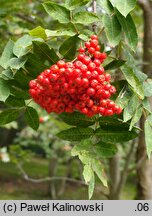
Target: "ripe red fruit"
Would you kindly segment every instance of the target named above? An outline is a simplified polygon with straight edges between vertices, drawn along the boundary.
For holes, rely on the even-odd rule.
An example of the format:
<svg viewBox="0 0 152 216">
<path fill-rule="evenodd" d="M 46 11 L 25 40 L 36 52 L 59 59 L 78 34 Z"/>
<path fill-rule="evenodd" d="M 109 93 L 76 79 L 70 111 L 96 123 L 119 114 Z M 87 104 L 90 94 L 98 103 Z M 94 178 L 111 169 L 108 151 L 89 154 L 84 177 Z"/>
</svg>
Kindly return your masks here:
<svg viewBox="0 0 152 216">
<path fill-rule="evenodd" d="M 93 100 L 89 99 L 86 103 L 87 107 L 92 107 L 94 104 Z"/>
<path fill-rule="evenodd" d="M 106 116 L 110 116 L 114 114 L 113 110 L 111 109 L 106 109 L 104 113 Z"/>
<path fill-rule="evenodd" d="M 101 53 L 100 59 L 104 59 L 103 60 L 107 58 L 107 54 L 103 52 L 104 53 Z"/>
<path fill-rule="evenodd" d="M 29 93 L 35 102 L 37 103 L 49 113 L 54 112 L 58 114 L 64 112 L 68 112 L 70 113 L 76 111 L 76 110 L 90 117 L 98 113 L 104 116 L 109 116 L 115 114 L 120 114 L 122 111 L 122 109 L 109 99 L 111 95 L 115 93 L 116 91 L 115 87 L 110 84 L 111 79 L 110 74 L 104 72 L 104 69 L 101 64 L 107 56 L 106 57 L 106 53 L 100 53 L 100 47 L 98 44 L 98 39 L 97 35 L 92 35 L 90 41 L 86 42 L 85 47 L 81 47 L 78 49 L 79 53 L 75 61 L 70 62 L 66 62 L 63 60 L 59 60 L 56 64 L 52 65 L 49 69 L 44 70 L 36 79 L 29 82 Z"/>
<path fill-rule="evenodd" d="M 95 93 L 95 89 L 93 88 L 89 88 L 87 89 L 87 93 L 89 96 L 93 96 Z"/>
<path fill-rule="evenodd" d="M 88 51 L 90 54 L 94 54 L 95 52 L 95 48 L 94 47 L 90 47 L 88 50 Z"/>
<path fill-rule="evenodd" d="M 105 115 L 105 111 L 106 109 L 104 107 L 100 106 L 98 108 L 99 113 L 104 116 Z"/>
<path fill-rule="evenodd" d="M 66 64 L 63 60 L 59 60 L 57 63 L 57 66 L 60 68 L 65 67 L 65 63 Z"/>
<path fill-rule="evenodd" d="M 87 78 L 83 78 L 81 81 L 81 86 L 84 86 L 82 87 L 87 88 L 89 85 L 89 80 Z"/>
<path fill-rule="evenodd" d="M 94 79 L 93 78 L 90 82 L 90 86 L 94 88 L 98 85 L 98 80 Z"/>
<path fill-rule="evenodd" d="M 116 92 L 116 88 L 113 86 L 111 86 L 109 90 L 111 94 L 115 94 Z"/>
<path fill-rule="evenodd" d="M 91 38 L 92 40 L 96 39 L 94 40 L 98 40 L 98 36 L 96 35 L 92 35 Z"/>
<path fill-rule="evenodd" d="M 80 47 L 78 51 L 81 53 L 84 53 L 85 52 L 85 48 L 81 47 Z"/>
<path fill-rule="evenodd" d="M 85 46 L 86 48 L 90 48 L 90 42 L 85 42 Z"/>
<path fill-rule="evenodd" d="M 40 123 L 43 123 L 44 122 L 44 118 L 42 117 L 40 117 L 39 120 Z"/>
<path fill-rule="evenodd" d="M 92 39 L 90 43 L 91 47 L 97 48 L 96 47 L 98 44 L 98 40 L 94 39 L 93 40 Z"/>
</svg>

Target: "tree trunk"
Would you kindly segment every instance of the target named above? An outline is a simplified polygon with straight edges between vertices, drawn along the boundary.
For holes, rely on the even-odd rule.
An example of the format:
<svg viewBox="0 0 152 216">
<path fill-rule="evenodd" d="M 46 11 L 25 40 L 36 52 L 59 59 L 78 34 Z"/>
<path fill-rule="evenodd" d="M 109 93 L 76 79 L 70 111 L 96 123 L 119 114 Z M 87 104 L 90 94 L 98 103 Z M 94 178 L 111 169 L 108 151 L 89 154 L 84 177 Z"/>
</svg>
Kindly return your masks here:
<svg viewBox="0 0 152 216">
<path fill-rule="evenodd" d="M 150 162 L 147 158 L 146 149 L 146 147 L 144 135 L 144 124 L 145 118 L 143 115 L 140 121 L 140 127 L 143 131 L 140 132 L 139 140 L 138 144 L 137 153 L 137 199 L 141 200 L 152 199 L 152 185 L 151 181 L 152 169 L 152 158 Z M 143 11 L 144 29 L 143 53 L 143 64 L 144 62 L 143 68 L 143 72 L 149 76 L 151 76 L 152 74 L 152 63 L 151 65 L 152 59 L 152 23 L 151 25 L 152 19 L 152 2 L 149 0 L 139 0 L 138 2 Z"/>
<path fill-rule="evenodd" d="M 55 176 L 56 170 L 58 165 L 58 161 L 57 157 L 53 157 L 50 159 L 49 166 L 49 177 L 51 177 Z M 54 182 L 53 180 L 49 182 L 48 189 L 48 193 L 51 197 L 53 199 L 57 199 L 56 187 L 55 180 Z"/>
<path fill-rule="evenodd" d="M 117 200 L 118 198 L 117 189 L 120 179 L 120 163 L 119 156 L 117 153 L 114 157 L 109 160 L 109 168 L 110 178 L 109 176 L 110 180 L 110 185 L 109 190 L 110 188 L 109 195 L 109 199 L 112 200 Z"/>
</svg>

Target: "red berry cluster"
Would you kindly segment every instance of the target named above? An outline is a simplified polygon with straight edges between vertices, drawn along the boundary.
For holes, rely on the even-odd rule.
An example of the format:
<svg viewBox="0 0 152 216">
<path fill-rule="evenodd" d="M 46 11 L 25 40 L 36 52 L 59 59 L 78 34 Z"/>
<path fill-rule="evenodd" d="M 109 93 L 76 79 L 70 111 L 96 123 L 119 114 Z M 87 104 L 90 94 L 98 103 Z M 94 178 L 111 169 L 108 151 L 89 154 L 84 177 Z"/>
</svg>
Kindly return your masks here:
<svg viewBox="0 0 152 216">
<path fill-rule="evenodd" d="M 41 73 L 35 80 L 31 80 L 29 84 L 30 88 L 29 92 L 31 96 L 34 100 L 37 103 L 49 113 L 53 112 L 58 113 L 67 112 L 71 113 L 77 110 L 86 115 L 90 117 L 96 114 L 100 114 L 103 116 L 109 116 L 115 114 L 121 114 L 122 109 L 109 99 L 116 91 L 115 87 L 110 84 L 111 74 L 105 73 L 104 69 L 100 64 L 107 58 L 106 53 L 100 53 L 100 47 L 98 43 L 98 38 L 96 35 L 92 35 L 90 41 L 86 42 L 84 47 L 79 47 L 79 53 L 76 60 L 72 62 L 65 62 L 64 60 L 60 60 L 55 64 Z"/>
</svg>

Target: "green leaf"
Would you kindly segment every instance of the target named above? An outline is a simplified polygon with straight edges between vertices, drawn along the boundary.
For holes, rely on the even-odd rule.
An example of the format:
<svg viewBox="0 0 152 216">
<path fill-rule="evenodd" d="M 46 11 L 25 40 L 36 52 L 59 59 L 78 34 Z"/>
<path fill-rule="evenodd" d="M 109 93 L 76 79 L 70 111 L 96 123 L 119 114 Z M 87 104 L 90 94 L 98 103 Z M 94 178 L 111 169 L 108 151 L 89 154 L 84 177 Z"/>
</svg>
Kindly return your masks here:
<svg viewBox="0 0 152 216">
<path fill-rule="evenodd" d="M 72 127 L 74 128 L 71 128 L 67 130 L 62 131 L 57 134 L 58 137 L 65 140 L 72 141 L 79 141 L 83 139 L 86 139 L 90 137 L 94 134 L 94 130 L 90 128 Z"/>
<path fill-rule="evenodd" d="M 89 152 L 90 151 L 92 147 L 92 143 L 91 139 L 85 139 L 83 140 L 78 144 L 74 146 L 71 152 L 72 156 L 76 156 L 80 154 L 85 151 L 87 152 L 88 151 Z"/>
<path fill-rule="evenodd" d="M 151 113 L 151 109 L 150 100 L 149 102 L 148 98 L 144 98 L 144 100 L 142 102 L 144 109 L 145 109 L 150 113 Z"/>
<path fill-rule="evenodd" d="M 5 47 L 1 57 L 0 60 L 0 66 L 1 66 L 5 69 L 9 68 L 8 67 L 8 62 L 13 56 L 13 52 L 14 42 L 11 40 L 9 40 Z"/>
<path fill-rule="evenodd" d="M 84 164 L 83 176 L 86 184 L 88 184 L 89 183 L 91 179 L 94 174 L 92 169 L 91 166 L 92 165 L 87 164 L 85 166 Z"/>
<path fill-rule="evenodd" d="M 7 69 L 3 71 L 2 72 L 0 75 L 0 77 L 6 80 L 12 79 L 13 77 L 13 71 L 12 73 L 11 69 Z"/>
<path fill-rule="evenodd" d="M 70 125 L 82 127 L 86 127 L 90 125 L 93 125 L 95 123 L 95 119 L 94 118 L 90 118 L 85 115 L 84 115 L 79 112 L 75 112 L 73 113 L 64 113 L 60 114 L 60 118 L 66 123 Z"/>
<path fill-rule="evenodd" d="M 65 7 L 71 10 L 76 9 L 81 6 L 83 6 L 87 4 L 90 0 L 65 0 Z"/>
<path fill-rule="evenodd" d="M 13 53 L 18 57 L 20 57 L 28 53 L 30 49 L 30 47 L 32 44 L 32 40 L 31 36 L 27 35 L 25 35 L 16 41 L 13 49 Z"/>
<path fill-rule="evenodd" d="M 34 79 L 35 78 L 43 71 L 48 68 L 48 65 L 45 64 L 40 57 L 35 54 L 30 53 L 29 55 L 28 53 L 28 59 L 25 65 L 26 70 L 30 73 L 30 77 L 31 75 Z"/>
<path fill-rule="evenodd" d="M 111 130 L 115 130 L 113 131 L 117 130 L 121 131 L 128 130 L 129 128 L 128 124 L 123 122 L 122 121 L 122 120 L 112 116 L 108 116 L 110 117 L 100 117 L 99 120 L 100 128 L 106 130 L 110 129 Z"/>
<path fill-rule="evenodd" d="M 49 47 L 46 43 L 38 41 L 33 41 L 33 51 L 40 59 L 44 61 L 47 60 L 48 60 L 50 64 L 55 64 L 59 59 L 59 58 L 56 54 L 54 50 L 55 49 L 50 49 Z"/>
<path fill-rule="evenodd" d="M 13 85 L 9 87 L 11 88 L 10 89 L 11 95 L 12 93 L 15 97 L 20 98 L 26 100 L 30 98 L 30 96 L 28 92 L 29 91 L 26 91 L 20 88 Z"/>
<path fill-rule="evenodd" d="M 95 184 L 95 179 L 94 174 L 93 174 L 90 180 L 88 190 L 89 196 L 89 198 L 90 200 L 93 195 Z"/>
<path fill-rule="evenodd" d="M 61 23 L 69 23 L 70 21 L 70 11 L 66 8 L 65 7 L 55 3 L 51 2 L 46 2 L 42 4 L 47 13 L 53 18 L 57 20 Z"/>
<path fill-rule="evenodd" d="M 126 61 L 122 60 L 113 60 L 113 61 L 106 65 L 104 67 L 105 70 L 111 70 L 116 69 L 125 64 Z"/>
<path fill-rule="evenodd" d="M 123 31 L 125 34 L 126 38 L 128 42 L 128 46 L 134 51 L 136 51 L 138 41 L 138 37 L 136 27 L 132 18 L 130 14 L 126 17 L 126 18 L 121 15 L 117 10 L 116 13 L 116 14 L 119 21 L 122 27 Z"/>
<path fill-rule="evenodd" d="M 109 0 L 97 0 L 97 3 L 107 12 L 105 13 L 112 14 L 113 12 L 113 7 Z"/>
<path fill-rule="evenodd" d="M 12 107 L 24 107 L 25 105 L 25 104 L 24 100 L 20 98 L 21 99 L 14 97 L 16 96 L 10 95 L 5 102 L 6 104 Z"/>
<path fill-rule="evenodd" d="M 142 84 L 139 80 L 138 78 L 132 69 L 132 68 L 126 65 L 124 66 L 122 66 L 121 69 L 128 83 L 131 85 L 132 89 L 134 92 L 135 93 L 141 98 L 139 99 L 144 99 L 144 92 Z"/>
<path fill-rule="evenodd" d="M 83 164 L 90 164 L 92 160 L 93 157 L 94 159 L 94 155 L 93 155 L 88 152 L 85 151 L 83 152 L 80 154 L 79 153 L 79 158 Z"/>
<path fill-rule="evenodd" d="M 115 46 L 119 44 L 121 37 L 121 25 L 120 25 L 118 20 L 116 16 L 117 15 L 112 15 L 112 16 L 105 14 L 103 17 L 102 22 L 103 20 L 103 24 L 105 28 L 106 35 L 111 46 Z"/>
<path fill-rule="evenodd" d="M 83 11 L 79 12 L 75 14 L 73 19 L 73 23 L 78 23 L 86 25 L 99 21 L 99 20 L 98 16 L 93 13 L 89 12 L 88 12 Z"/>
<path fill-rule="evenodd" d="M 133 93 L 129 87 L 127 86 L 129 85 L 125 85 L 120 92 L 117 98 L 116 97 L 115 103 L 121 107 L 122 108 L 124 108 L 128 102 L 131 97 L 132 97 Z"/>
<path fill-rule="evenodd" d="M 6 100 L 10 93 L 10 91 L 9 87 L 7 83 L 7 81 L 3 80 L 5 79 L 0 78 L 0 101 L 6 102 L 4 101 Z"/>
<path fill-rule="evenodd" d="M 6 110 L 5 110 L 1 112 L 0 113 L 0 126 L 4 125 L 13 121 L 16 120 L 19 115 L 21 110 L 19 109 L 8 109 Z"/>
<path fill-rule="evenodd" d="M 124 122 L 126 122 L 131 119 L 134 115 L 136 111 L 137 107 L 138 108 L 140 104 L 140 102 L 137 96 L 138 95 L 133 95 L 130 100 L 129 100 L 127 105 L 125 106 L 123 114 L 123 118 Z"/>
<path fill-rule="evenodd" d="M 145 96 L 147 97 L 151 97 L 152 95 L 152 79 L 147 79 L 143 84 Z"/>
<path fill-rule="evenodd" d="M 28 125 L 35 130 L 37 130 L 39 126 L 39 117 L 37 111 L 33 108 L 28 106 L 26 109 L 25 114 L 25 119 Z"/>
<path fill-rule="evenodd" d="M 14 81 L 18 82 L 14 84 L 17 84 L 15 85 L 21 88 L 22 89 L 29 90 L 29 83 L 31 79 L 32 81 L 32 77 L 28 76 L 30 75 L 25 74 L 25 73 L 24 69 L 21 69 L 17 71 L 14 76 Z"/>
<path fill-rule="evenodd" d="M 113 144 L 109 143 L 105 143 L 100 141 L 101 142 L 99 142 L 94 146 L 96 155 L 100 158 L 112 158 L 117 152 L 117 147 Z"/>
<path fill-rule="evenodd" d="M 77 34 L 73 29 L 67 29 L 69 30 L 64 29 L 60 29 L 56 31 L 54 30 L 52 30 L 46 29 L 45 32 L 48 38 L 49 37 L 64 36 L 73 36 Z"/>
<path fill-rule="evenodd" d="M 96 130 L 95 133 L 101 140 L 102 141 L 106 143 L 121 143 L 126 142 L 133 139 L 137 137 L 138 135 L 135 130 L 129 131 L 119 131 L 109 130 L 111 129 L 107 130 L 104 130 L 100 128 Z"/>
<path fill-rule="evenodd" d="M 129 48 L 128 50 L 128 46 L 124 44 L 122 45 L 123 49 L 125 58 L 126 56 L 127 61 L 127 65 L 131 65 L 132 69 L 133 67 L 134 72 L 141 82 L 145 81 L 146 80 L 148 76 L 144 73 L 140 71 L 136 64 L 136 62 L 134 56 L 134 52 L 133 54 Z"/>
<path fill-rule="evenodd" d="M 75 54 L 76 54 L 77 46 L 80 41 L 80 39 L 76 36 L 72 36 L 74 37 L 71 37 L 64 41 L 62 45 L 60 46 L 59 50 L 60 54 L 61 54 L 67 59 L 71 60 L 73 59 Z"/>
<path fill-rule="evenodd" d="M 99 160 L 93 159 L 92 162 L 92 168 L 93 170 L 97 175 L 100 180 L 103 184 L 103 185 L 107 187 L 107 180 L 103 169 L 101 164 Z"/>
<path fill-rule="evenodd" d="M 18 58 L 11 58 L 8 63 L 8 65 L 9 65 L 11 69 L 17 69 L 17 70 L 24 66 L 24 64 L 25 64 L 27 60 L 27 56 L 22 56 Z"/>
<path fill-rule="evenodd" d="M 152 115 L 148 116 L 148 117 L 145 122 L 144 128 L 145 134 L 146 147 L 148 158 L 150 159 L 151 154 L 152 150 Z"/>
<path fill-rule="evenodd" d="M 46 34 L 45 29 L 40 26 L 39 26 L 35 28 L 30 31 L 29 32 L 30 35 L 34 37 L 41 38 L 45 40 L 47 39 L 47 35 Z"/>
<path fill-rule="evenodd" d="M 136 5 L 136 0 L 123 0 L 123 3 L 122 0 L 110 0 L 110 1 L 114 8 L 115 6 L 119 12 L 124 16 L 126 17 L 135 7 Z"/>
<path fill-rule="evenodd" d="M 133 117 L 130 124 L 129 130 L 132 130 L 133 126 L 139 121 L 142 115 L 142 112 L 143 110 L 141 106 L 137 108 Z"/>
</svg>

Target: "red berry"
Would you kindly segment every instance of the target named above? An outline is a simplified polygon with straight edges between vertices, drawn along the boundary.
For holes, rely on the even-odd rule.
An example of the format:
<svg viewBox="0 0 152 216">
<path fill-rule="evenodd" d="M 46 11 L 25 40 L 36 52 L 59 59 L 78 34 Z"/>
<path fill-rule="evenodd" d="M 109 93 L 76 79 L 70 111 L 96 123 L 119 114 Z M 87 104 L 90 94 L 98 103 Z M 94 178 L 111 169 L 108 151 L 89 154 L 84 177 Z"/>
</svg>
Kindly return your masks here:
<svg viewBox="0 0 152 216">
<path fill-rule="evenodd" d="M 111 86 L 109 90 L 109 91 L 111 94 L 115 94 L 116 92 L 116 88 L 113 86 Z"/>
<path fill-rule="evenodd" d="M 110 98 L 111 95 L 110 95 L 109 91 L 107 91 L 103 90 L 102 97 L 106 99 Z"/>
<path fill-rule="evenodd" d="M 98 107 L 98 112 L 102 115 L 106 114 L 105 113 L 105 108 L 101 106 Z"/>
<path fill-rule="evenodd" d="M 100 102 L 100 106 L 102 107 L 106 107 L 107 105 L 107 100 L 103 99 L 101 99 Z"/>
<path fill-rule="evenodd" d="M 87 78 L 83 78 L 81 82 L 81 86 L 84 86 L 82 87 L 87 88 L 89 85 L 89 80 Z"/>
<path fill-rule="evenodd" d="M 90 54 L 94 54 L 95 52 L 95 48 L 91 47 L 88 49 L 88 51 Z"/>
<path fill-rule="evenodd" d="M 94 88 L 98 85 L 98 81 L 96 79 L 92 79 L 90 82 L 90 86 Z"/>
<path fill-rule="evenodd" d="M 90 64 L 89 62 L 88 69 L 91 71 L 95 70 L 96 67 L 95 63 L 91 62 Z"/>
<path fill-rule="evenodd" d="M 44 118 L 42 117 L 40 117 L 39 120 L 40 123 L 43 123 L 44 122 Z"/>
<path fill-rule="evenodd" d="M 104 59 L 103 60 L 107 58 L 107 54 L 103 52 L 104 53 L 101 53 L 100 59 Z"/>
<path fill-rule="evenodd" d="M 61 60 L 57 62 L 57 66 L 60 68 L 65 67 L 66 63 L 62 60 Z"/>
<path fill-rule="evenodd" d="M 101 63 L 99 59 L 94 59 L 93 63 L 95 63 L 97 67 L 100 66 Z"/>
<path fill-rule="evenodd" d="M 88 108 L 85 108 L 85 107 L 81 109 L 81 111 L 83 114 L 87 114 L 88 112 Z"/>
<path fill-rule="evenodd" d="M 86 103 L 87 107 L 92 107 L 94 103 L 93 100 L 89 99 Z"/>
<path fill-rule="evenodd" d="M 90 42 L 85 42 L 85 46 L 86 48 L 90 48 Z"/>
<path fill-rule="evenodd" d="M 111 78 L 110 74 L 106 73 L 105 76 L 105 81 L 108 82 L 109 82 Z"/>
<path fill-rule="evenodd" d="M 97 48 L 96 47 L 98 44 L 98 40 L 94 39 L 93 40 L 92 39 L 90 43 L 91 47 Z"/>
<path fill-rule="evenodd" d="M 101 48 L 100 45 L 97 45 L 96 47 L 96 51 L 100 51 Z"/>
<path fill-rule="evenodd" d="M 114 114 L 113 110 L 111 109 L 106 109 L 104 113 L 105 116 L 110 116 Z"/>
<path fill-rule="evenodd" d="M 79 51 L 80 53 L 84 53 L 85 52 L 85 48 L 81 47 L 80 46 Z"/>
<path fill-rule="evenodd" d="M 98 40 L 98 36 L 94 34 L 94 35 L 91 36 L 91 39 L 93 40 L 95 40 L 93 39 Z"/>
<path fill-rule="evenodd" d="M 29 87 L 31 88 L 35 88 L 37 85 L 37 84 L 36 80 L 31 80 L 29 83 Z"/>
<path fill-rule="evenodd" d="M 89 96 L 93 96 L 95 93 L 95 89 L 93 88 L 89 88 L 87 89 L 87 93 Z"/>
</svg>

